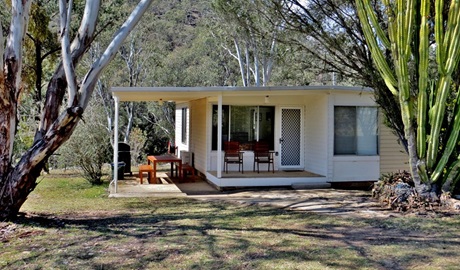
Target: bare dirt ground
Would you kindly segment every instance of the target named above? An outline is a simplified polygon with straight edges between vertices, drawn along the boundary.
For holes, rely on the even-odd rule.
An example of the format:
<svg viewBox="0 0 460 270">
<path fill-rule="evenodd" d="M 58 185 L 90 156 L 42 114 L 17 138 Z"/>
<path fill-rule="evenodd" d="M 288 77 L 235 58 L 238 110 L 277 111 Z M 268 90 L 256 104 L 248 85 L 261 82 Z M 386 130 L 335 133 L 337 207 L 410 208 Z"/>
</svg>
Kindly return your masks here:
<svg viewBox="0 0 460 270">
<path fill-rule="evenodd" d="M 272 206 L 285 209 L 318 213 L 333 215 L 338 215 L 371 218 L 382 218 L 409 215 L 447 216 L 460 214 L 460 212 L 452 209 L 444 209 L 440 208 L 432 209 L 418 209 L 407 212 L 399 212 L 380 204 L 377 199 L 371 197 L 371 191 L 351 190 L 328 189 L 292 190 L 288 189 L 268 189 L 264 190 L 253 190 L 237 191 L 224 194 L 215 195 L 189 196 L 201 200 L 231 201 L 250 205 L 254 204 Z"/>
<path fill-rule="evenodd" d="M 452 209 L 417 209 L 406 212 L 399 212 L 379 203 L 377 199 L 372 198 L 371 191 L 347 189 L 336 189 L 332 188 L 318 189 L 265 188 L 256 188 L 238 189 L 231 191 L 219 192 L 203 180 L 196 178 L 189 178 L 191 181 L 179 183 L 174 182 L 175 185 L 165 185 L 168 186 L 176 186 L 181 195 L 200 200 L 209 201 L 222 201 L 233 202 L 242 204 L 272 206 L 278 208 L 298 211 L 302 211 L 334 215 L 350 216 L 354 217 L 379 218 L 402 216 L 408 215 L 435 216 L 446 216 L 460 214 L 460 211 L 456 211 Z M 153 197 L 160 196 L 162 192 L 153 193 L 149 191 Z M 137 180 L 133 180 L 134 185 L 137 186 Z M 156 188 L 162 185 L 155 185 Z"/>
</svg>

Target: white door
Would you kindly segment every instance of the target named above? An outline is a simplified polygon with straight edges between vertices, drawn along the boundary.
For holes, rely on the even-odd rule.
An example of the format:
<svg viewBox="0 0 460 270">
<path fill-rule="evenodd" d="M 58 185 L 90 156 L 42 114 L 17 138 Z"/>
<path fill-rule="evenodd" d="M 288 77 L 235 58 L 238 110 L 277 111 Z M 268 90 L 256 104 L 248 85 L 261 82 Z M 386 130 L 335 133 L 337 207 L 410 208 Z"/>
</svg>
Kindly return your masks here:
<svg viewBox="0 0 460 270">
<path fill-rule="evenodd" d="M 281 108 L 281 128 L 279 141 L 280 145 L 280 169 L 303 169 L 302 162 L 302 155 L 301 155 L 303 147 L 302 146 L 302 108 Z"/>
</svg>

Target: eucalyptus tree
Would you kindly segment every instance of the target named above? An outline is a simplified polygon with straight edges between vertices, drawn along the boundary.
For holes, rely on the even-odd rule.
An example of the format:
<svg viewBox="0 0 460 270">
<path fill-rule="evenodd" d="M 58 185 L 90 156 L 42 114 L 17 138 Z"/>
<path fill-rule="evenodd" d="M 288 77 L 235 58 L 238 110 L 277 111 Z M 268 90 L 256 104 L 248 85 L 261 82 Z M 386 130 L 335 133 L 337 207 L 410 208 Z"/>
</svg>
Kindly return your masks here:
<svg viewBox="0 0 460 270">
<path fill-rule="evenodd" d="M 24 42 L 25 46 L 24 68 L 23 77 L 24 82 L 31 88 L 36 109 L 35 113 L 32 117 L 39 117 L 41 111 L 43 96 L 43 82 L 47 75 L 51 75 L 52 71 L 49 67 L 57 59 L 60 47 L 57 37 L 57 25 L 53 25 L 53 10 L 58 5 L 54 1 L 38 0 L 31 3 L 30 21 Z"/>
<path fill-rule="evenodd" d="M 235 66 L 224 51 L 218 49 L 219 44 L 209 31 L 210 19 L 214 13 L 207 0 L 199 1 L 174 1 L 158 1 L 156 6 L 148 21 L 141 21 L 143 27 L 136 30 L 147 40 L 152 40 L 156 42 L 147 42 L 142 43 L 144 55 L 148 49 L 152 54 L 148 61 L 144 63 L 146 73 L 144 79 L 138 82 L 138 86 L 201 86 L 234 85 L 238 79 L 234 72 Z M 150 153 L 162 153 L 166 148 L 166 141 L 174 141 L 174 103 L 166 101 L 162 104 L 151 102 L 145 104 L 139 103 L 135 125 L 146 131 L 148 138 L 145 149 Z M 125 80 L 121 83 L 127 86 L 129 80 Z"/>
<path fill-rule="evenodd" d="M 337 84 L 358 84 L 374 88 L 375 101 L 380 105 L 386 118 L 386 122 L 399 138 L 402 145 L 406 148 L 406 141 L 404 135 L 404 130 L 400 112 L 399 104 L 393 95 L 388 89 L 379 75 L 372 60 L 370 51 L 364 40 L 364 35 L 359 20 L 354 0 L 311 0 L 307 1 L 287 0 L 272 0 L 271 11 L 269 18 L 275 18 L 274 24 L 278 23 L 278 17 L 282 19 L 285 30 L 288 34 L 284 35 L 280 42 L 289 44 L 295 58 L 292 62 L 299 66 L 298 70 L 291 71 L 299 73 L 306 72 L 324 76 L 333 73 L 342 80 L 337 80 Z M 377 10 L 375 17 L 385 31 L 384 14 L 381 10 Z M 321 83 L 316 78 L 307 83 Z"/>
<path fill-rule="evenodd" d="M 460 3 L 456 1 L 419 1 L 409 0 L 383 1 L 376 7 L 370 0 L 356 0 L 360 21 L 375 64 L 387 87 L 399 102 L 404 126 L 404 133 L 408 142 L 409 162 L 414 183 L 419 195 L 432 197 L 442 191 L 451 191 L 458 183 L 460 176 L 460 147 L 459 143 L 460 121 L 460 112 L 459 85 L 455 80 L 459 71 L 458 64 L 460 60 Z M 376 19 L 376 8 L 386 11 L 384 24 L 388 25 L 388 31 L 384 30 Z M 390 60 L 384 55 L 391 55 Z"/>
<path fill-rule="evenodd" d="M 241 79 L 243 86 L 255 85 L 256 86 L 264 86 L 269 84 L 273 69 L 279 56 L 281 48 L 278 42 L 279 36 L 283 34 L 284 30 L 283 22 L 266 16 L 266 9 L 271 5 L 270 1 L 263 0 L 247 1 L 232 1 L 214 0 L 213 7 L 217 13 L 216 20 L 217 26 L 214 30 L 215 35 L 223 41 L 221 46 L 235 59 L 238 61 Z"/>
<path fill-rule="evenodd" d="M 106 119 L 106 135 L 113 138 L 114 101 L 110 89 L 111 86 L 126 86 L 130 87 L 139 86 L 148 86 L 156 70 L 155 63 L 158 62 L 154 57 L 157 53 L 151 43 L 147 34 L 150 30 L 142 23 L 148 20 L 141 20 L 135 30 L 131 32 L 129 37 L 122 45 L 111 63 L 107 68 L 107 71 L 99 77 L 95 89 L 94 98 L 99 101 L 92 106 L 101 106 Z M 124 129 L 122 141 L 129 143 L 129 137 L 137 117 L 136 108 L 140 103 L 126 102 L 122 102 L 121 107 L 125 109 L 120 111 L 119 126 Z M 92 43 L 85 61 L 85 66 L 90 67 L 95 60 L 102 55 L 102 48 L 104 41 L 111 38 L 105 34 L 104 37 Z M 124 5 L 119 9 L 127 9 Z"/>
<path fill-rule="evenodd" d="M 46 0 L 38 0 L 31 3 L 30 20 L 28 30 L 24 39 L 24 56 L 22 78 L 23 86 L 24 90 L 22 94 L 21 101 L 18 105 L 18 118 L 21 121 L 17 130 L 13 153 L 13 160 L 18 159 L 22 153 L 32 145 L 37 126 L 36 124 L 40 116 L 43 103 L 43 83 L 44 79 L 51 75 L 52 71 L 51 67 L 52 63 L 57 61 L 59 50 L 59 42 L 57 38 L 57 25 L 53 24 L 53 17 L 57 16 L 51 12 L 53 8 L 57 7 L 57 2 Z M 11 7 L 11 1 L 1 1 L 3 7 Z M 2 24 L 7 27 L 10 21 L 2 17 Z"/>
<path fill-rule="evenodd" d="M 82 177 L 93 185 L 99 185 L 103 184 L 103 174 L 102 169 L 104 164 L 111 162 L 112 150 L 110 142 L 112 136 L 106 133 L 106 121 L 104 113 L 101 111 L 105 108 L 99 104 L 100 100 L 94 96 L 90 101 L 85 111 L 84 121 L 77 126 L 71 137 L 63 146 L 58 149 L 58 154 L 57 159 L 61 165 L 68 166 L 78 166 L 78 170 Z"/>
<path fill-rule="evenodd" d="M 120 57 L 122 58 L 125 65 L 128 82 L 128 87 L 133 87 L 138 86 L 139 81 L 145 80 L 147 71 L 144 64 L 150 60 L 153 52 L 143 54 L 145 53 L 142 52 L 146 51 L 144 47 L 147 42 L 146 40 L 143 40 L 139 34 L 135 32 L 131 37 L 128 43 L 122 46 L 119 53 Z M 136 111 L 137 106 L 135 102 L 124 102 L 124 106 L 127 117 L 127 122 L 125 126 L 124 139 L 122 140 L 126 143 L 130 142 L 129 141 L 129 137 L 134 124 L 134 119 Z"/>
<path fill-rule="evenodd" d="M 21 76 L 24 57 L 23 56 L 24 39 L 29 21 L 31 1 L 11 1 L 11 18 L 9 32 L 4 43 L 3 33 L 0 33 L 0 46 L 2 70 L 0 74 L 0 199 L 0 219 L 14 218 L 20 208 L 37 184 L 36 180 L 42 170 L 44 163 L 71 135 L 85 111 L 99 76 L 106 66 L 110 63 L 121 44 L 135 26 L 150 4 L 151 0 L 141 0 L 138 5 L 114 36 L 104 52 L 80 80 L 77 79 L 76 68 L 89 46 L 94 40 L 97 33 L 96 29 L 101 2 L 97 0 L 87 1 L 84 10 L 78 31 L 70 33 L 70 24 L 72 16 L 72 0 L 68 3 L 63 0 L 59 1 L 61 54 L 62 60 L 56 68 L 48 84 L 44 106 L 39 127 L 32 146 L 24 153 L 16 164 L 12 159 L 13 146 L 18 123 L 16 115 L 23 85 Z M 75 37 L 71 40 L 71 34 Z"/>
</svg>

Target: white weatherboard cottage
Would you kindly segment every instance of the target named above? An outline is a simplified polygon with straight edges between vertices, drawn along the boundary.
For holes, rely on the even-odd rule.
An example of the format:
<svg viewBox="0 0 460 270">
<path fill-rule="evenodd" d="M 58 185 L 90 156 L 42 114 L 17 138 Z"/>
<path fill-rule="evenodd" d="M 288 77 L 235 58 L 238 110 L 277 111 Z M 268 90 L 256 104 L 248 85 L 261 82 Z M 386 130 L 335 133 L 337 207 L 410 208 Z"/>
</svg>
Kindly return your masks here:
<svg viewBox="0 0 460 270">
<path fill-rule="evenodd" d="M 220 188 L 252 186 L 280 186 L 303 185 L 339 182 L 376 181 L 382 173 L 407 169 L 406 156 L 396 137 L 382 123 L 381 115 L 373 99 L 372 89 L 360 87 L 328 86 L 316 86 L 274 87 L 151 87 L 141 88 L 115 87 L 111 89 L 116 102 L 116 112 L 120 101 L 159 101 L 176 103 L 176 144 L 180 153 L 184 151 L 193 153 L 193 167 L 211 183 Z M 267 164 L 262 164 L 260 174 L 253 172 L 254 153 L 252 149 L 254 142 L 262 140 L 269 143 L 270 148 L 275 154 L 274 161 L 275 173 L 267 173 Z M 229 173 L 224 172 L 223 149 L 223 141 L 238 141 L 244 157 L 244 173 L 238 172 L 238 165 L 229 165 Z M 116 123 L 115 133 L 119 133 Z"/>
</svg>

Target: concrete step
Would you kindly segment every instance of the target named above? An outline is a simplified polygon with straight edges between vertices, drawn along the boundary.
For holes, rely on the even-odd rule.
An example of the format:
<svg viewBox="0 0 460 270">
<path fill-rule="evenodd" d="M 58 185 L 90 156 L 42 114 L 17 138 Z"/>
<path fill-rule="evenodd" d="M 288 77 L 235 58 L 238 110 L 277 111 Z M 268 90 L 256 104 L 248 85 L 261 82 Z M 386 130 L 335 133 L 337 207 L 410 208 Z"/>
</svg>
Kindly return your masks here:
<svg viewBox="0 0 460 270">
<path fill-rule="evenodd" d="M 109 194 L 109 198 L 121 198 L 125 197 L 128 198 L 130 197 L 134 198 L 141 197 L 157 197 L 168 198 L 185 197 L 188 195 L 184 193 L 171 192 L 167 193 L 168 192 L 151 192 L 147 193 L 143 192 L 118 192 L 120 193 L 115 193 Z"/>
</svg>

